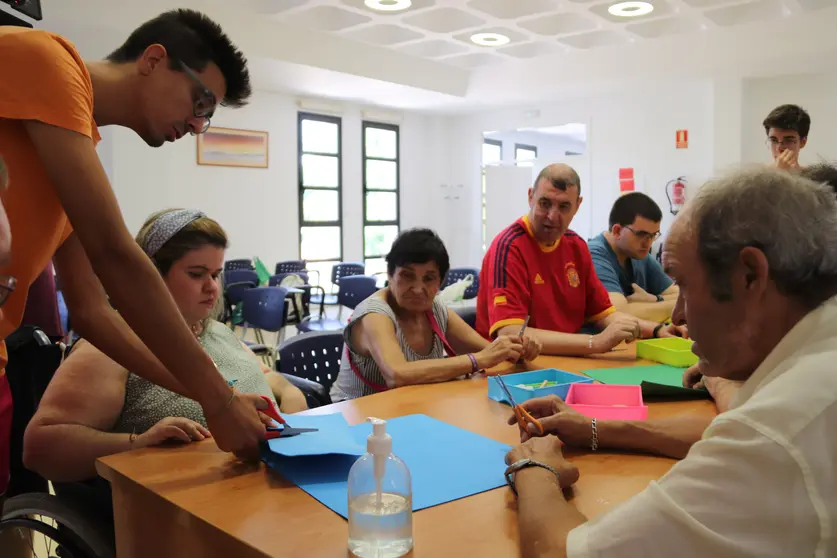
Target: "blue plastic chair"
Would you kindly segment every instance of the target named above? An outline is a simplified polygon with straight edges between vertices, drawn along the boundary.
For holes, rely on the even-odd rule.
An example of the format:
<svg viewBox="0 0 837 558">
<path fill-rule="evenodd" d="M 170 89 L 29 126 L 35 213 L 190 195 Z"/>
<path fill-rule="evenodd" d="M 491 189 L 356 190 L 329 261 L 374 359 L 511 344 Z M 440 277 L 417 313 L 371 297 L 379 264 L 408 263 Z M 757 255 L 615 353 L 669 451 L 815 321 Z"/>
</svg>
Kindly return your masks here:
<svg viewBox="0 0 837 558">
<path fill-rule="evenodd" d="M 354 310 L 361 302 L 373 294 L 378 290 L 376 278 L 371 276 L 359 275 L 353 275 L 342 278 L 338 295 L 338 303 L 343 307 L 344 306 Z M 337 320 L 321 317 L 318 319 L 311 319 L 303 320 L 297 327 L 300 332 L 342 330 L 346 325 L 340 321 L 339 316 Z"/>
<path fill-rule="evenodd" d="M 451 309 L 457 314 L 473 329 L 475 329 L 476 325 L 477 310 L 476 307 L 472 307 L 455 307 Z"/>
<path fill-rule="evenodd" d="M 331 279 L 332 285 L 337 287 L 339 293 L 341 280 L 345 277 L 365 274 L 365 265 L 361 263 L 344 262 L 336 264 L 332 268 Z M 312 304 L 329 305 L 339 304 L 338 298 L 335 293 L 324 295 L 314 295 L 311 300 Z"/>
<path fill-rule="evenodd" d="M 450 268 L 446 276 L 442 288 L 443 289 L 455 283 L 460 280 L 465 279 L 468 275 L 472 275 L 474 280 L 471 286 L 466 289 L 463 298 L 468 299 L 477 298 L 479 287 L 479 270 L 474 268 Z"/>
<path fill-rule="evenodd" d="M 294 336 L 283 343 L 279 348 L 279 371 L 285 375 L 289 381 L 301 389 L 306 396 L 309 406 L 313 407 L 330 404 L 329 390 L 338 375 L 343 354 L 343 337 L 341 331 L 323 331 Z M 310 383 L 315 381 L 316 385 L 311 387 Z M 302 378 L 302 382 L 296 381 Z"/>
<path fill-rule="evenodd" d="M 289 261 L 278 262 L 275 267 L 275 274 L 287 273 L 294 272 L 306 271 L 306 262 L 302 260 L 291 260 Z"/>
<path fill-rule="evenodd" d="M 233 328 L 237 325 L 242 325 L 246 334 L 246 323 L 238 323 L 235 311 L 241 302 L 244 292 L 258 286 L 259 282 L 257 272 L 250 270 L 232 270 L 224 272 L 223 277 L 225 308 L 225 315 L 229 315 Z"/>
<path fill-rule="evenodd" d="M 263 331 L 273 332 L 277 334 L 277 338 L 273 348 L 269 348 L 263 356 L 268 364 L 272 369 L 277 352 L 277 348 L 284 339 L 286 321 L 285 298 L 287 294 L 287 289 L 280 287 L 256 287 L 245 291 L 242 297 L 243 317 L 246 324 L 254 329 L 256 339 L 258 343 L 269 347 L 265 341 Z"/>
<path fill-rule="evenodd" d="M 239 270 L 254 270 L 255 268 L 252 260 L 248 259 L 236 259 L 224 262 L 224 271 Z"/>
</svg>

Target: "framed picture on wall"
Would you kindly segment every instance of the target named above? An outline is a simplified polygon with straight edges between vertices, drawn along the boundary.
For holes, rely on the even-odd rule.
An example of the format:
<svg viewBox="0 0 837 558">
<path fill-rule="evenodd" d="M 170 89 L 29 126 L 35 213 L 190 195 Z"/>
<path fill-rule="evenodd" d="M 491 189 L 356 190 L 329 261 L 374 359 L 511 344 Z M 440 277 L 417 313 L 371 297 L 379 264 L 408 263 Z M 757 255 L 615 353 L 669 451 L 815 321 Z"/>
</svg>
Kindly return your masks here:
<svg viewBox="0 0 837 558">
<path fill-rule="evenodd" d="M 202 165 L 264 168 L 268 167 L 268 132 L 211 127 L 204 133 L 197 136 L 197 164 Z"/>
</svg>

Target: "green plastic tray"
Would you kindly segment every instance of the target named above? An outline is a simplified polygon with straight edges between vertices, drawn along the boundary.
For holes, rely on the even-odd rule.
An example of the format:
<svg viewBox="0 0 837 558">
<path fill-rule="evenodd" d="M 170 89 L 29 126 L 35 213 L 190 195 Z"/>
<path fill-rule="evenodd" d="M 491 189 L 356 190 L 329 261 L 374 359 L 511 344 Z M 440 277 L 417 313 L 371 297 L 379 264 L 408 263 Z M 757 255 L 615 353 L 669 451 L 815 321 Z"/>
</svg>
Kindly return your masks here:
<svg viewBox="0 0 837 558">
<path fill-rule="evenodd" d="M 637 357 L 646 359 L 672 366 L 685 368 L 697 363 L 699 358 L 691 351 L 693 341 L 677 337 L 670 338 L 650 339 L 637 341 Z"/>
</svg>

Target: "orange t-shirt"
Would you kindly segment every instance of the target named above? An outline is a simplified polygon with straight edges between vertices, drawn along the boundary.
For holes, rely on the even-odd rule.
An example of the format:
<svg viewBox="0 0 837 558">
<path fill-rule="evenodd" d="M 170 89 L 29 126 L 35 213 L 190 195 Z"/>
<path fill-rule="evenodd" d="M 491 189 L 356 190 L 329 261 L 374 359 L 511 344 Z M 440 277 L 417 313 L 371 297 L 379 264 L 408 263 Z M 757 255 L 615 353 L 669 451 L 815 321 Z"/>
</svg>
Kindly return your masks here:
<svg viewBox="0 0 837 558">
<path fill-rule="evenodd" d="M 35 120 L 77 132 L 98 142 L 100 138 L 93 116 L 93 90 L 91 78 L 80 55 L 69 41 L 52 33 L 16 27 L 0 27 L 0 150 L 9 171 L 9 188 L 0 196 L 7 212 L 12 238 L 10 264 L 0 267 L 0 274 L 17 278 L 17 287 L 2 309 L 4 315 L 0 319 L 0 374 L 2 374 L 7 358 L 4 339 L 21 324 L 29 287 L 46 266 L 72 229 L 56 192 L 23 125 L 24 120 Z"/>
</svg>

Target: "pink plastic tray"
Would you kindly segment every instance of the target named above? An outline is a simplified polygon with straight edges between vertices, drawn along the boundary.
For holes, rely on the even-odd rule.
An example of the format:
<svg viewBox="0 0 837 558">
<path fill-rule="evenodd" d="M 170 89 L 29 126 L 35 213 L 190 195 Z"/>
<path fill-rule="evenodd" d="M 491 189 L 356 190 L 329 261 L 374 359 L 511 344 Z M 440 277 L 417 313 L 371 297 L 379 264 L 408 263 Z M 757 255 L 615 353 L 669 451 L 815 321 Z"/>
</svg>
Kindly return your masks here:
<svg viewBox="0 0 837 558">
<path fill-rule="evenodd" d="M 603 420 L 647 420 L 648 407 L 643 404 L 641 386 L 635 385 L 576 384 L 571 384 L 566 399 L 566 403 L 579 412 L 587 416 Z"/>
</svg>

